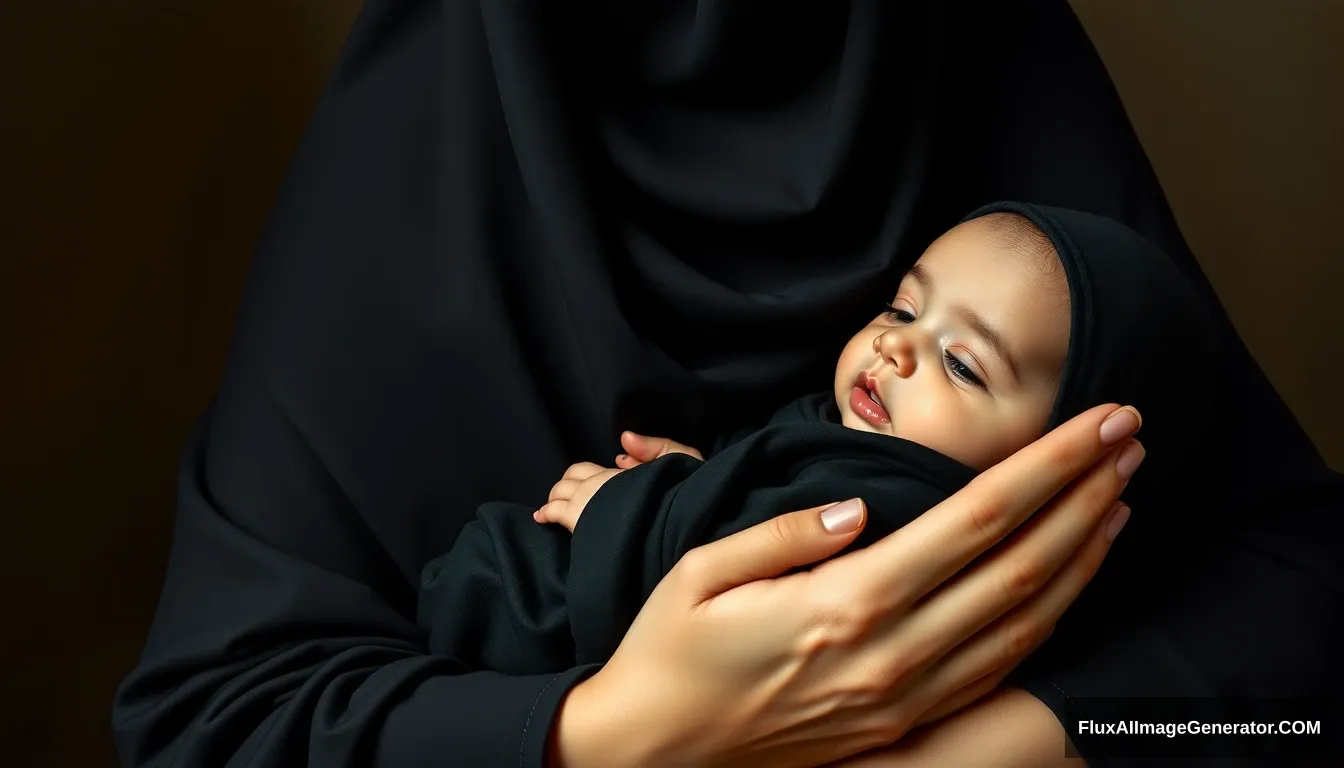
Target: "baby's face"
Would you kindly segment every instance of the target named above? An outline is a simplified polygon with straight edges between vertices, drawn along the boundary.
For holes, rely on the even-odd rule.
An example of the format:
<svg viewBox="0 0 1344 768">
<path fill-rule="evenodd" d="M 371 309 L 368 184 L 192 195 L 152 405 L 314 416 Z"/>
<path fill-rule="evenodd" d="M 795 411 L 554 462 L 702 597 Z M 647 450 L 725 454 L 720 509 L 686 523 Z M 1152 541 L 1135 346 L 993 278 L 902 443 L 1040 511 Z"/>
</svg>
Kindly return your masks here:
<svg viewBox="0 0 1344 768">
<path fill-rule="evenodd" d="M 889 311 L 878 316 L 850 340 L 839 358 L 834 385 L 836 401 L 845 427 L 910 439 L 978 470 L 987 469 L 1044 434 L 1068 348 L 1070 316 L 1067 282 L 1053 255 L 1040 259 L 1006 248 L 975 220 L 954 228 L 930 246 L 901 284 Z"/>
</svg>

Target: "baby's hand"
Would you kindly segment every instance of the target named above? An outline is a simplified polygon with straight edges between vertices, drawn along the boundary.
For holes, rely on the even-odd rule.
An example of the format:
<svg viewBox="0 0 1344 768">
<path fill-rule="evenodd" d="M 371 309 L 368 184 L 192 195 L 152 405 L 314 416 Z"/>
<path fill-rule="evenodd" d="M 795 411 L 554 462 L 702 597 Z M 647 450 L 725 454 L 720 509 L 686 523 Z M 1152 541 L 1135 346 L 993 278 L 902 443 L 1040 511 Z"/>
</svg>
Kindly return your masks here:
<svg viewBox="0 0 1344 768">
<path fill-rule="evenodd" d="M 604 468 L 596 464 L 586 462 L 571 465 L 560 481 L 554 485 L 548 497 L 548 503 L 532 514 L 538 523 L 558 523 L 573 532 L 584 509 L 595 493 L 609 480 L 624 470 Z"/>
<path fill-rule="evenodd" d="M 703 456 L 697 449 L 679 443 L 667 438 L 650 437 L 627 431 L 620 438 L 622 446 L 627 452 L 616 457 L 616 465 L 622 469 L 629 469 L 654 460 L 670 453 L 682 453 L 703 461 Z"/>
</svg>

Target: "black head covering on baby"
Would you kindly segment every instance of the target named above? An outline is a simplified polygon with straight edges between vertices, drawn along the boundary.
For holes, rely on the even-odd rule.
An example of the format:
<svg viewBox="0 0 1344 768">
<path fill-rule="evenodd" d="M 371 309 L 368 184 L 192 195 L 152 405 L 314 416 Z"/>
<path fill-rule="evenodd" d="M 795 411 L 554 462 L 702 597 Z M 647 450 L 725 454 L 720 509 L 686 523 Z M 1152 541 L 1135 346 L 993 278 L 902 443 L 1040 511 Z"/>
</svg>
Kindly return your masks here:
<svg viewBox="0 0 1344 768">
<path fill-rule="evenodd" d="M 1168 488 L 1192 453 L 1206 425 L 1216 383 L 1210 372 L 1215 341 L 1212 322 L 1199 296 L 1163 251 L 1128 227 L 1113 220 L 1085 212 L 1016 202 L 997 202 L 973 211 L 964 222 L 994 213 L 1015 213 L 1028 219 L 1052 242 L 1067 277 L 1071 304 L 1070 343 L 1049 425 L 1050 430 L 1089 408 L 1110 402 L 1135 406 L 1144 417 L 1140 438 L 1147 452 L 1143 467 L 1125 491 L 1124 499 L 1136 508 L 1155 493 Z"/>
</svg>

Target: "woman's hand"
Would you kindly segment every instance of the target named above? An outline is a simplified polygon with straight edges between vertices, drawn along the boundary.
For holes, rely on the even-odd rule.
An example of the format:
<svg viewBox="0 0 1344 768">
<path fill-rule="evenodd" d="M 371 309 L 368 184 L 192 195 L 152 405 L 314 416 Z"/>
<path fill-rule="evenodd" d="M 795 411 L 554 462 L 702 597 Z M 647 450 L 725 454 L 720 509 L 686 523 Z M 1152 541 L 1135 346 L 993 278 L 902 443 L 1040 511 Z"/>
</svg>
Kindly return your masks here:
<svg viewBox="0 0 1344 768">
<path fill-rule="evenodd" d="M 876 543 L 803 572 L 779 576 L 794 567 L 824 560 L 851 542 L 864 523 L 865 509 L 856 501 L 785 515 L 689 552 L 660 582 L 609 663 L 568 695 L 553 729 L 555 764 L 565 766 L 690 765 L 817 766 L 893 742 L 918 724 L 965 705 L 995 688 L 1007 672 L 1040 643 L 1097 570 L 1128 511 L 1115 503 L 1143 452 L 1129 437 L 1138 429 L 1137 412 L 1111 405 L 1089 410 L 975 479 L 972 483 L 907 526 Z M 961 569 L 993 547 L 973 568 Z"/>
</svg>

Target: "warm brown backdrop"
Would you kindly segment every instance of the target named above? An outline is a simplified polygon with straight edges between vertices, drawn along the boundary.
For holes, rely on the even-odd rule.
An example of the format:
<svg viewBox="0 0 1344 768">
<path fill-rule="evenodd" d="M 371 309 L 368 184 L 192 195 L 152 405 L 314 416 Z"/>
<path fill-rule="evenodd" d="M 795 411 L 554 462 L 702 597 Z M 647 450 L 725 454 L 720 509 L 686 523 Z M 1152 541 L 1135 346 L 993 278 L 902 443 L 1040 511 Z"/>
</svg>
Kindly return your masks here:
<svg viewBox="0 0 1344 768">
<path fill-rule="evenodd" d="M 107 720 L 111 692 L 135 658 L 152 610 L 166 554 L 177 452 L 220 372 L 240 283 L 270 201 L 359 2 L 355 0 L 194 0 L 20 0 L 0 5 L 0 324 L 1 391 L 0 496 L 8 546 L 0 564 L 7 619 L 0 652 L 9 707 L 0 720 L 0 762 L 13 765 L 112 766 Z M 1344 397 L 1337 396 L 1344 325 L 1337 317 L 1344 276 L 1341 239 L 1328 224 L 1344 207 L 1344 3 L 1331 0 L 1074 0 L 1110 69 L 1186 233 L 1252 350 L 1333 465 L 1344 468 Z"/>
</svg>

